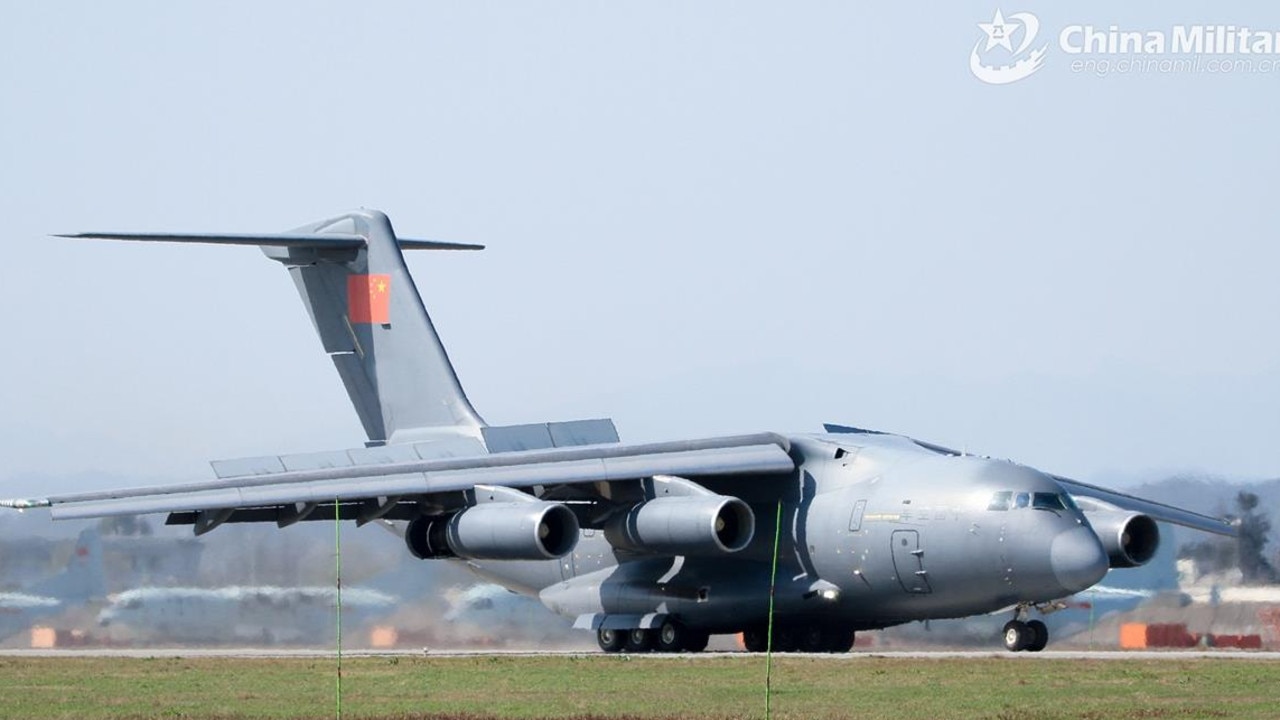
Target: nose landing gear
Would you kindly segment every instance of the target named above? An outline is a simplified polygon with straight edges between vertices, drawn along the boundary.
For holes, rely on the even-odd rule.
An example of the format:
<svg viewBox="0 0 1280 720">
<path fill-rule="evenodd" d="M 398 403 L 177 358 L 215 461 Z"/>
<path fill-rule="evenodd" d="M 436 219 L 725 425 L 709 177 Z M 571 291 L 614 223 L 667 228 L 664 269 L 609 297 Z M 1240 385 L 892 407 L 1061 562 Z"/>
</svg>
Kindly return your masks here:
<svg viewBox="0 0 1280 720">
<path fill-rule="evenodd" d="M 1044 650 L 1047 645 L 1049 637 L 1048 629 L 1045 623 L 1038 619 L 1026 621 L 1022 619 L 1027 615 L 1027 608 L 1019 607 L 1015 614 L 1015 618 L 1006 624 L 1003 629 L 1003 638 L 1006 649 L 1012 652 L 1019 652 L 1023 651 L 1038 652 Z"/>
</svg>

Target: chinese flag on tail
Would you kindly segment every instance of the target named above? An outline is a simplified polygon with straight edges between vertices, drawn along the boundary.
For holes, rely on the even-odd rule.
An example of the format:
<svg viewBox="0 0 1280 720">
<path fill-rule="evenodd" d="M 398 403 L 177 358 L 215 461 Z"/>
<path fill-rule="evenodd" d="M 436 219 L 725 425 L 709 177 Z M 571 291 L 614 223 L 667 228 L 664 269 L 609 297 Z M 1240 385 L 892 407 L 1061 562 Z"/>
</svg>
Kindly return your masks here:
<svg viewBox="0 0 1280 720">
<path fill-rule="evenodd" d="M 369 275 L 348 275 L 348 300 L 349 318 L 351 323 L 389 324 L 390 275 L 382 274 L 373 274 Z"/>
</svg>

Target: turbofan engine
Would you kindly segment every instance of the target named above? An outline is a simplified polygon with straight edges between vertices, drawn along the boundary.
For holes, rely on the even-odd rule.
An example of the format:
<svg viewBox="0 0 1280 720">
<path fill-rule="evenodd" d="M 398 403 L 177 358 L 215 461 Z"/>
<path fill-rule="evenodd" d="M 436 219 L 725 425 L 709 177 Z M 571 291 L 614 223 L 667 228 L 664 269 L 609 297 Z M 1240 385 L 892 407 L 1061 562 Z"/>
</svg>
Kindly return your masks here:
<svg viewBox="0 0 1280 720">
<path fill-rule="evenodd" d="M 562 557 L 573 550 L 579 538 L 579 525 L 573 512 L 561 503 L 536 502 L 499 502 L 476 505 L 449 516 L 419 517 L 411 521 L 405 534 L 405 540 L 411 553 L 421 559 L 456 557 L 479 560 L 544 560 Z"/>
<path fill-rule="evenodd" d="M 736 552 L 746 547 L 754 536 L 754 514 L 748 505 L 738 498 L 709 494 L 709 495 L 661 497 L 638 504 L 609 522 L 605 529 L 607 539 L 616 548 L 650 554 L 693 555 L 717 555 Z"/>
<path fill-rule="evenodd" d="M 1159 546 L 1159 531 L 1156 522 L 1147 515 L 1119 510 L 1109 510 L 1089 511 L 1084 513 L 1100 540 L 1109 557 L 1111 568 L 1129 568 L 1144 565 L 1153 558 Z"/>
</svg>

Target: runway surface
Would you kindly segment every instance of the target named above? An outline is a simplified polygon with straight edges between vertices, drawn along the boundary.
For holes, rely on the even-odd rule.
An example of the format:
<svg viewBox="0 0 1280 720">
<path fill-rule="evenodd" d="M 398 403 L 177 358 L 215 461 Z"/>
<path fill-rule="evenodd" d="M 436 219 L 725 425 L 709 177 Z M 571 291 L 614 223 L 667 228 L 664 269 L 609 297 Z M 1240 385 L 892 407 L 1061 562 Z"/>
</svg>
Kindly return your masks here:
<svg viewBox="0 0 1280 720">
<path fill-rule="evenodd" d="M 989 658 L 1017 661 L 1058 660 L 1195 660 L 1202 659 L 1227 660 L 1280 661 L 1280 652 L 1218 650 L 1214 651 L 1074 651 L 1067 650 L 1036 653 L 1012 653 L 1001 651 L 904 651 L 886 652 L 868 651 L 834 654 L 779 653 L 774 656 L 851 662 L 881 658 L 912 659 L 966 659 Z M 69 648 L 65 649 L 22 649 L 0 650 L 0 657 L 17 659 L 28 658 L 88 657 L 93 658 L 259 658 L 336 658 L 335 650 L 232 648 L 111 648 L 104 649 Z M 605 657 L 605 653 L 573 651 L 466 650 L 397 649 L 393 650 L 343 650 L 342 657 L 430 657 L 435 658 L 470 657 Z M 764 655 L 739 652 L 704 652 L 700 653 L 642 653 L 629 656 L 637 660 L 674 658 L 689 659 L 763 659 Z"/>
</svg>

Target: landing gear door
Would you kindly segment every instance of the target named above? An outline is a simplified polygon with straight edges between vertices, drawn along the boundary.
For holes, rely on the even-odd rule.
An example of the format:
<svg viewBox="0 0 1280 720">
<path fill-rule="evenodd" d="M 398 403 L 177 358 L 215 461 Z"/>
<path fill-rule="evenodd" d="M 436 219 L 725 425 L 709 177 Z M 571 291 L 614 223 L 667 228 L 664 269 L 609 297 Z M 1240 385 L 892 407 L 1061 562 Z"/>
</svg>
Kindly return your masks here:
<svg viewBox="0 0 1280 720">
<path fill-rule="evenodd" d="M 931 588 L 923 562 L 924 552 L 920 546 L 918 530 L 896 530 L 891 534 L 892 554 L 895 568 L 899 581 L 906 592 L 922 594 L 931 593 Z"/>
</svg>

